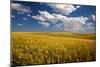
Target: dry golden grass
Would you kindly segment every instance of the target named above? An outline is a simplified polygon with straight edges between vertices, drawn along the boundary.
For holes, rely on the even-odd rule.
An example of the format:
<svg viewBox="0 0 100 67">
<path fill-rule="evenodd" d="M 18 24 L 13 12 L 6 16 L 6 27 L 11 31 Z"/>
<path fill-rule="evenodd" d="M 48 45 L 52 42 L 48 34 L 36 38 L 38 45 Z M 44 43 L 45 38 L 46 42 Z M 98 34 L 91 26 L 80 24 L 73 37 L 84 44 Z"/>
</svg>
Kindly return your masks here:
<svg viewBox="0 0 100 67">
<path fill-rule="evenodd" d="M 59 32 L 43 32 L 45 33 L 41 32 L 12 32 L 12 64 L 15 65 L 22 65 L 39 64 L 46 64 L 57 63 L 61 63 L 78 62 L 91 61 L 95 61 L 96 49 L 95 38 L 95 34 L 87 34 L 75 33 Z"/>
</svg>

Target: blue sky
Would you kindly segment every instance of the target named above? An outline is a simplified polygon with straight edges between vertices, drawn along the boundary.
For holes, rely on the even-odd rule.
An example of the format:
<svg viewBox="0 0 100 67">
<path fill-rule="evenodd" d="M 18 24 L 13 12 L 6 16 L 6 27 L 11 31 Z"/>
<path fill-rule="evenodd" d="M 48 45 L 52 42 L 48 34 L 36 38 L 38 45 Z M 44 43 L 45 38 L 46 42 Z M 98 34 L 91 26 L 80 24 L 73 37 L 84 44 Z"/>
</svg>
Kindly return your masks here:
<svg viewBox="0 0 100 67">
<path fill-rule="evenodd" d="M 72 32 L 78 32 L 91 33 L 95 33 L 96 16 L 96 7 L 94 6 L 81 5 L 65 4 L 60 4 L 50 3 L 28 2 L 16 1 L 12 1 L 11 6 L 11 19 L 12 31 L 17 32 L 35 32 L 33 31 L 40 32 L 58 32 L 62 31 L 63 33 L 63 31 Z"/>
</svg>

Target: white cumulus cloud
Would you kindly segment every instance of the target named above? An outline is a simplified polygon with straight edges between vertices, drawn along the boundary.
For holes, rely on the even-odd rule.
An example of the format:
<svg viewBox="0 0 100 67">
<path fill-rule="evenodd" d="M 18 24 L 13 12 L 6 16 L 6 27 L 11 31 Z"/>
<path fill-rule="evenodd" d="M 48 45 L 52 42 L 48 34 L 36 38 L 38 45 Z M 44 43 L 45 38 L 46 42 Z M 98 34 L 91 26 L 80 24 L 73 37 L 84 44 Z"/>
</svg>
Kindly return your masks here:
<svg viewBox="0 0 100 67">
<path fill-rule="evenodd" d="M 68 15 L 79 8 L 81 7 L 79 6 L 78 6 L 67 4 L 46 4 L 49 6 L 55 10 L 55 11 L 63 14 Z"/>
<path fill-rule="evenodd" d="M 13 11 L 14 10 L 21 12 L 31 13 L 31 11 L 30 7 L 28 7 L 24 5 L 17 3 L 11 3 L 11 7 Z"/>
<path fill-rule="evenodd" d="M 45 27 L 49 27 L 50 25 L 57 29 L 57 28 L 60 29 L 58 28 L 63 28 L 63 31 L 76 31 L 77 30 L 82 26 L 86 24 L 86 20 L 88 20 L 88 18 L 86 17 L 81 16 L 79 17 L 68 17 L 61 14 L 56 14 L 54 13 L 50 14 L 49 12 L 45 11 L 39 11 L 39 14 L 35 16 L 32 16 L 32 18 L 38 20 L 36 21 L 40 21 L 38 23 L 45 26 Z"/>
<path fill-rule="evenodd" d="M 76 31 L 82 26 L 86 24 L 86 20 L 89 18 L 83 17 L 67 17 L 69 18 L 65 20 L 64 23 L 64 31 Z"/>
</svg>

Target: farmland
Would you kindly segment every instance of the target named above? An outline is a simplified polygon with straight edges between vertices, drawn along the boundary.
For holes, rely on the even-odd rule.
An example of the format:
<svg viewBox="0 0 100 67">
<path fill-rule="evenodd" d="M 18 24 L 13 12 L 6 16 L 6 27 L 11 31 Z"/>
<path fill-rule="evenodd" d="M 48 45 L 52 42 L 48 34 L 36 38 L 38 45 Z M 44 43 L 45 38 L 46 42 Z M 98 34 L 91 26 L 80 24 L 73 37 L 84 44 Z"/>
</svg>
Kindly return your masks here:
<svg viewBox="0 0 100 67">
<path fill-rule="evenodd" d="M 49 64 L 54 63 L 52 64 L 57 63 L 65 63 L 80 62 L 95 61 L 96 57 L 95 58 L 96 54 L 96 47 L 95 34 L 88 34 L 76 33 L 60 32 L 12 32 L 12 39 L 11 37 L 12 41 L 12 46 L 11 44 L 12 48 L 11 50 L 12 54 L 12 60 L 11 60 L 13 65 L 23 65 L 40 64 Z"/>
</svg>

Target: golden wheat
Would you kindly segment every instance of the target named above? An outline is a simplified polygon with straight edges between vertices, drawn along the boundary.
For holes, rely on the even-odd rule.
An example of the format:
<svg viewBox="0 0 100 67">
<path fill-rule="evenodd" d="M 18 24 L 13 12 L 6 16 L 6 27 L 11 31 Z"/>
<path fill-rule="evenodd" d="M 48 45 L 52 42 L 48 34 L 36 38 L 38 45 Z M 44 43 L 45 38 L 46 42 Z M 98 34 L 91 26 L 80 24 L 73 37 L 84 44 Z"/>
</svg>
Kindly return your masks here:
<svg viewBox="0 0 100 67">
<path fill-rule="evenodd" d="M 95 41 L 95 34 L 80 34 L 74 33 L 58 32 L 51 32 L 53 33 L 47 32 L 43 32 L 45 33 L 39 32 L 13 32 L 12 35 L 12 64 L 15 65 L 22 65 L 39 64 L 46 64 L 57 63 L 61 63 L 78 62 L 91 61 L 95 61 L 95 55 L 96 51 L 95 53 L 96 48 Z"/>
</svg>

